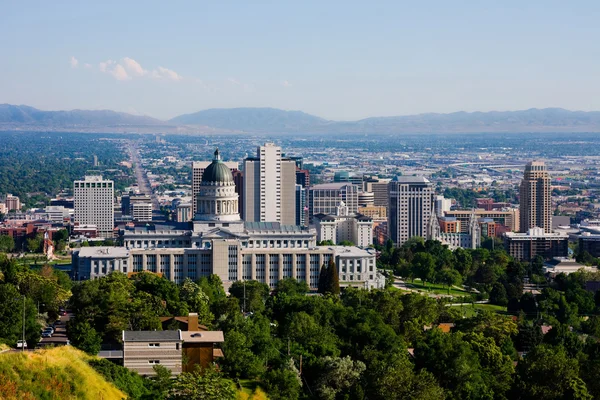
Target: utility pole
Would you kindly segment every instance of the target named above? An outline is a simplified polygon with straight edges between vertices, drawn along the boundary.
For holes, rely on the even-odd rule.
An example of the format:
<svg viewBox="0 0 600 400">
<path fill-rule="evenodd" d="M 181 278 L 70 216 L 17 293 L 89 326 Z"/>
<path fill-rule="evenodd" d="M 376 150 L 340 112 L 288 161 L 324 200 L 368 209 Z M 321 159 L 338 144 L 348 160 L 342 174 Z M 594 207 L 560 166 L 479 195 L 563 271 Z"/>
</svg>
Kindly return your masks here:
<svg viewBox="0 0 600 400">
<path fill-rule="evenodd" d="M 243 281 L 243 312 L 245 315 L 246 311 L 246 283 L 244 279 Z"/>
<path fill-rule="evenodd" d="M 23 296 L 23 317 L 22 336 L 22 352 L 24 352 L 25 348 L 25 303 L 26 298 L 24 294 Z"/>
</svg>

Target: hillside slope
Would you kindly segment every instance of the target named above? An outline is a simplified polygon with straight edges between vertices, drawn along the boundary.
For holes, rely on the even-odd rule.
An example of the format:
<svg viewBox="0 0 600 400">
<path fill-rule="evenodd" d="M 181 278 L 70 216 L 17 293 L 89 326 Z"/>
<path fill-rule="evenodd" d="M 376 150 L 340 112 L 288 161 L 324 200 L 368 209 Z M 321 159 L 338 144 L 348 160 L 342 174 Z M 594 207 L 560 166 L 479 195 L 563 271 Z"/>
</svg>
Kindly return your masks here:
<svg viewBox="0 0 600 400">
<path fill-rule="evenodd" d="M 12 400 L 55 399 L 89 399 L 118 400 L 127 398 L 125 394 L 109 383 L 85 361 L 90 357 L 82 352 L 70 346 L 65 346 L 44 350 L 21 353 L 6 353 L 0 354 L 0 399 Z"/>
</svg>

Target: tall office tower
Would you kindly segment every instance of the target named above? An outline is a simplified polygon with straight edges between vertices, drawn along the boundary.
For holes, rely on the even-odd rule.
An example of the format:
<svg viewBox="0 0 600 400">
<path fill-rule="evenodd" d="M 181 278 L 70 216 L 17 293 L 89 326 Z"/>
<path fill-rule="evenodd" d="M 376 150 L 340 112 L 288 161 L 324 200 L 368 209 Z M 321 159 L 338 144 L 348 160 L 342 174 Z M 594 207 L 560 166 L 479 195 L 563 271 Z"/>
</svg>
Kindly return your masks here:
<svg viewBox="0 0 600 400">
<path fill-rule="evenodd" d="M 100 236 L 106 238 L 112 238 L 114 225 L 114 185 L 112 180 L 105 180 L 100 176 L 85 176 L 85 180 L 78 180 L 74 182 L 74 222 L 83 225 L 96 225 Z"/>
<path fill-rule="evenodd" d="M 258 147 L 256 157 L 249 157 L 244 160 L 244 186 L 243 190 L 244 196 L 244 220 L 254 222 L 277 222 L 288 225 L 295 225 L 296 219 L 295 185 L 296 179 L 296 164 L 294 160 L 282 158 L 281 148 L 272 143 L 268 143 Z"/>
<path fill-rule="evenodd" d="M 297 184 L 295 186 L 296 191 L 296 195 L 295 199 L 296 203 L 296 220 L 295 224 L 298 226 L 308 226 L 308 214 L 307 195 L 308 189 L 301 185 Z"/>
<path fill-rule="evenodd" d="M 200 187 L 202 181 L 202 177 L 205 169 L 210 165 L 212 161 L 200 161 L 196 162 L 192 162 L 192 211 L 194 216 L 197 212 L 197 197 Z M 239 169 L 239 166 L 237 162 L 223 162 L 227 167 L 231 169 Z"/>
<path fill-rule="evenodd" d="M 538 227 L 543 229 L 545 233 L 552 233 L 552 217 L 551 190 L 550 186 L 551 182 L 547 169 L 544 163 L 535 161 L 527 164 L 525 168 L 524 177 L 520 186 L 520 232 L 528 232 L 530 228 Z"/>
<path fill-rule="evenodd" d="M 98 159 L 97 155 L 94 155 L 93 158 L 93 165 L 94 167 L 98 167 L 99 165 Z"/>
<path fill-rule="evenodd" d="M 302 169 L 296 169 L 296 184 L 298 184 L 305 188 L 306 188 L 311 185 L 310 184 L 310 173 L 308 170 Z"/>
<path fill-rule="evenodd" d="M 432 210 L 434 191 L 432 183 L 423 177 L 403 176 L 399 176 L 389 183 L 388 235 L 397 247 L 401 245 L 410 238 L 416 236 L 426 237 Z"/>
<path fill-rule="evenodd" d="M 309 191 L 309 214 L 311 223 L 314 215 L 321 214 L 334 215 L 341 201 L 343 201 L 348 208 L 350 213 L 356 214 L 358 210 L 359 187 L 348 182 L 340 182 L 336 183 L 332 183 L 320 184 L 312 186 Z"/>
<path fill-rule="evenodd" d="M 5 204 L 6 207 L 8 211 L 15 210 L 19 210 L 21 209 L 21 205 L 20 200 L 18 196 L 15 196 L 10 193 L 6 195 Z"/>
<path fill-rule="evenodd" d="M 375 177 L 364 179 L 362 187 L 364 192 L 372 192 L 374 195 L 374 206 L 383 206 L 387 207 L 389 199 L 388 192 L 388 186 L 391 179 L 382 179 Z"/>
<path fill-rule="evenodd" d="M 436 214 L 438 217 L 442 217 L 446 214 L 445 213 L 450 211 L 451 209 L 452 201 L 453 200 L 444 198 L 445 197 L 441 195 L 437 195 L 436 197 L 435 195 L 435 208 Z"/>
<path fill-rule="evenodd" d="M 242 220 L 244 219 L 243 210 L 244 201 L 243 180 L 243 175 L 244 177 L 243 171 L 236 169 L 231 169 L 232 174 L 235 185 L 235 191 L 238 195 L 238 212 Z"/>
</svg>

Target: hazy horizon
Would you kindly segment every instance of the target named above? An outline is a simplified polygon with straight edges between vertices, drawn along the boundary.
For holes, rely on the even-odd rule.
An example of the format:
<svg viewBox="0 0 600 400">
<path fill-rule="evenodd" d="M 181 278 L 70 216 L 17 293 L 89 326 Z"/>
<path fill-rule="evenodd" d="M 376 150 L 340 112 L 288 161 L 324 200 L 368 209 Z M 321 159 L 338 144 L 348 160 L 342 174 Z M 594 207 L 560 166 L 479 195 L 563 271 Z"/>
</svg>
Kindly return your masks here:
<svg viewBox="0 0 600 400">
<path fill-rule="evenodd" d="M 389 1 L 368 5 L 358 2 L 319 2 L 255 4 L 128 2 L 107 1 L 99 4 L 70 1 L 58 3 L 36 2 L 6 4 L 0 17 L 0 48 L 4 55 L 0 70 L 0 103 L 23 104 L 45 110 L 106 109 L 165 119 L 210 108 L 264 107 L 303 111 L 330 120 L 352 121 L 370 117 L 433 113 L 507 111 L 552 107 L 585 111 L 600 110 L 600 82 L 596 77 L 600 58 L 594 50 L 600 30 L 596 23 L 600 3 L 585 1 L 574 5 L 547 1 L 449 4 L 440 0 L 407 5 Z"/>
</svg>

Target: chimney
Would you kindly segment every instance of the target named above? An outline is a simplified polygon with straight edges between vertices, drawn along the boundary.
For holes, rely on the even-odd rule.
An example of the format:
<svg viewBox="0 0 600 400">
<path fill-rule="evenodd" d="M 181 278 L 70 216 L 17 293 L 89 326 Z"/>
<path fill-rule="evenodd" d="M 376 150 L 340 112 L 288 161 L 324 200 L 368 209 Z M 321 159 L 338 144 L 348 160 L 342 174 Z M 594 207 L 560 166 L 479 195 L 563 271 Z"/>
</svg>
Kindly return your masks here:
<svg viewBox="0 0 600 400">
<path fill-rule="evenodd" d="M 189 313 L 188 318 L 188 331 L 198 331 L 199 329 L 198 314 L 196 313 Z"/>
</svg>

